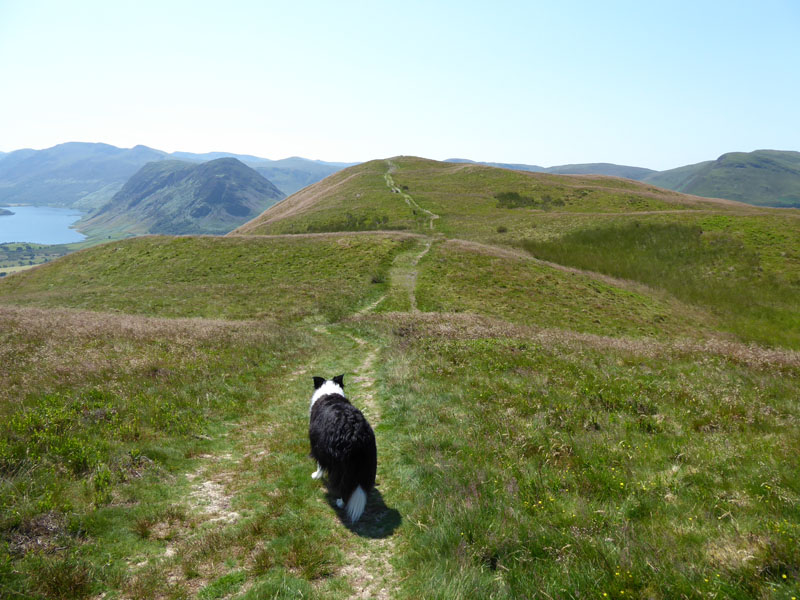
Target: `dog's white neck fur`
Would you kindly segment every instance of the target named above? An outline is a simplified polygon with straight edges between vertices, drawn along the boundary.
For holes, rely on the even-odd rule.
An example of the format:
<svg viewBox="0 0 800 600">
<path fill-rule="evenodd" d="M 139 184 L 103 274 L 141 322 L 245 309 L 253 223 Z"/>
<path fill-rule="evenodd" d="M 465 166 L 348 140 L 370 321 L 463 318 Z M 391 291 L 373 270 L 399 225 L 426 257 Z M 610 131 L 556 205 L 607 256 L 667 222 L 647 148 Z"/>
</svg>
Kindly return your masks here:
<svg viewBox="0 0 800 600">
<path fill-rule="evenodd" d="M 326 380 L 320 387 L 315 390 L 312 396 L 309 411 L 313 407 L 314 403 L 322 396 L 330 394 L 337 394 L 344 397 L 345 395 L 342 387 L 334 382 L 333 380 Z"/>
</svg>

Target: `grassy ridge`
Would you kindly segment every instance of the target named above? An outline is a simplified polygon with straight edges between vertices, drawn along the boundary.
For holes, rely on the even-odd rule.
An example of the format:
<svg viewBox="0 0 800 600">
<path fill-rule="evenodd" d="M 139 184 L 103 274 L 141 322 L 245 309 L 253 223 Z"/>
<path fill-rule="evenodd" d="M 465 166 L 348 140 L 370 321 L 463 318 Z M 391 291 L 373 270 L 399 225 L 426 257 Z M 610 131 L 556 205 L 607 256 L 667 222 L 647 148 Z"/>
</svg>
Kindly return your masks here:
<svg viewBox="0 0 800 600">
<path fill-rule="evenodd" d="M 298 197 L 315 194 L 315 190 L 320 190 L 312 204 L 300 208 L 286 217 L 271 223 L 259 223 L 272 212 L 266 213 L 240 228 L 237 232 L 257 235 L 266 234 L 309 233 L 331 231 L 377 230 L 403 230 L 417 228 L 417 220 L 412 211 L 397 194 L 391 192 L 384 178 L 387 168 L 386 161 L 371 161 L 338 173 L 326 180 L 298 193 Z M 283 202 L 289 206 L 298 199 L 293 197 Z M 279 210 L 285 207 L 278 205 Z"/>
<path fill-rule="evenodd" d="M 313 231 L 335 231 L 343 229 L 425 229 L 428 221 L 405 202 L 401 194 L 391 193 L 384 176 L 389 173 L 401 192 L 410 194 L 419 206 L 440 216 L 436 224 L 437 231 L 459 237 L 470 237 L 486 228 L 493 231 L 498 225 L 508 222 L 529 222 L 546 209 L 573 214 L 588 212 L 606 212 L 619 213 L 670 210 L 688 211 L 723 206 L 628 180 L 594 176 L 564 176 L 507 170 L 472 164 L 453 164 L 412 157 L 398 157 L 387 160 L 373 161 L 349 168 L 291 197 L 239 229 L 239 233 L 301 233 Z M 504 208 L 498 205 L 496 194 L 513 193 L 535 200 L 540 209 L 535 211 Z"/>
<path fill-rule="evenodd" d="M 372 282 L 383 279 L 393 257 L 405 244 L 402 237 L 378 236 L 334 236 L 325 238 L 259 239 L 196 237 L 177 238 L 159 237 L 138 238 L 112 243 L 67 256 L 63 260 L 8 278 L 0 288 L 0 300 L 17 304 L 111 310 L 158 316 L 247 319 L 264 317 L 301 318 L 318 314 L 330 318 L 338 318 L 355 302 L 367 300 L 380 293 L 386 285 Z"/>
</svg>

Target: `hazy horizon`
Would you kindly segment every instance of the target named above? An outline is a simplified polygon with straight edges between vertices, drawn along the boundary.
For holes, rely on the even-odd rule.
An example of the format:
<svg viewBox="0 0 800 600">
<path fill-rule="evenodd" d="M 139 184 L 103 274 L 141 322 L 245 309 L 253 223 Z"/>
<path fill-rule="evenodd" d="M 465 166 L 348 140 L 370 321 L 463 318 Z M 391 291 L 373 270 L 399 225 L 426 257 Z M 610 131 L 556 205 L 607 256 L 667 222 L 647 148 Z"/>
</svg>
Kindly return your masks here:
<svg viewBox="0 0 800 600">
<path fill-rule="evenodd" d="M 112 4 L 91 0 L 74 3 L 11 0 L 0 4 L 0 52 L 5 93 L 0 99 L 0 151 L 46 148 L 71 141 L 104 143 L 129 148 L 140 144 L 168 152 L 224 152 L 278 159 L 295 156 L 331 162 L 359 162 L 396 155 L 542 165 L 606 162 L 663 170 L 713 159 L 729 151 L 799 150 L 800 114 L 795 108 L 800 82 L 793 76 L 800 49 L 795 35 L 800 25 L 800 5 L 789 1 L 702 3 L 568 2 L 553 6 L 503 1 L 490 6 L 475 2 L 407 3 L 397 6 L 363 2 L 285 4 L 237 2 L 225 7 L 191 2 Z"/>
<path fill-rule="evenodd" d="M 143 146 L 156 151 L 163 151 L 169 154 L 180 153 L 188 153 L 201 155 L 218 153 L 242 156 L 251 156 L 255 158 L 276 161 L 297 158 L 320 162 L 357 164 L 371 160 L 391 158 L 401 155 L 383 156 L 376 156 L 363 161 L 347 161 L 332 159 L 324 159 L 311 156 L 296 155 L 271 157 L 224 149 L 201 151 L 188 150 L 184 149 L 168 150 L 156 147 L 150 144 L 143 143 L 122 147 L 102 141 L 71 140 L 40 148 L 24 147 L 7 150 L 0 150 L 0 153 L 7 154 L 20 150 L 30 150 L 39 151 L 70 143 L 105 144 L 117 147 L 121 149 L 131 149 L 137 146 Z M 613 163 L 606 160 L 590 160 L 580 163 L 563 163 L 559 164 L 525 163 L 518 161 L 497 161 L 489 159 L 476 159 L 466 156 L 450 156 L 443 158 L 435 158 L 427 156 L 407 154 L 416 157 L 442 161 L 457 159 L 478 162 L 486 162 L 508 164 L 522 164 L 532 166 L 539 166 L 546 169 L 574 164 L 616 164 L 623 166 L 650 168 L 646 165 Z M 775 151 L 798 152 L 793 149 L 769 148 L 754 148 L 747 150 L 732 150 L 724 152 L 723 154 L 738 152 L 748 153 L 762 150 Z M 720 156 L 715 156 L 695 162 L 715 161 Z M 676 168 L 697 163 L 687 163 L 683 165 L 677 165 L 671 168 Z"/>
</svg>

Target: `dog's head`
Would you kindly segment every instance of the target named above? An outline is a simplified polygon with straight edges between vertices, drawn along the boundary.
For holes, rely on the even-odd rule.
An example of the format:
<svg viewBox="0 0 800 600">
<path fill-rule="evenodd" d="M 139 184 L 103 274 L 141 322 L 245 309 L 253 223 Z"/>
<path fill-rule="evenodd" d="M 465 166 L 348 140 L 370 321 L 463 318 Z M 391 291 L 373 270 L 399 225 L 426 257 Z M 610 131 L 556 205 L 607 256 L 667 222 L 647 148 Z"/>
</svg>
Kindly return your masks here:
<svg viewBox="0 0 800 600">
<path fill-rule="evenodd" d="M 343 380 L 344 374 L 342 374 L 330 380 L 317 376 L 313 376 L 314 390 L 311 400 L 310 409 L 319 397 L 330 394 L 337 394 L 345 397 Z"/>
</svg>

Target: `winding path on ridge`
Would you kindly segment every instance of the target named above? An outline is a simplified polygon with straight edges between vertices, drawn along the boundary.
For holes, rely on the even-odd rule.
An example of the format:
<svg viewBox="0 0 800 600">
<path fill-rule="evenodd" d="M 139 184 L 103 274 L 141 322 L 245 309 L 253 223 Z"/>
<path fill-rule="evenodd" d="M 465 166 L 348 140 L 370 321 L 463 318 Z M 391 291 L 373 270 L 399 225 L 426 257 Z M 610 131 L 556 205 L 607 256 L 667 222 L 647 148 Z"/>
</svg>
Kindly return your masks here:
<svg viewBox="0 0 800 600">
<path fill-rule="evenodd" d="M 353 592 L 349 598 L 358 599 L 389 599 L 396 584 L 394 571 L 391 561 L 395 546 L 393 537 L 382 534 L 391 515 L 382 500 L 376 499 L 374 491 L 370 498 L 364 518 L 351 529 L 359 536 L 353 539 L 353 548 L 348 554 L 342 573 L 349 579 Z M 382 438 L 380 404 L 376 401 L 377 387 L 375 364 L 380 348 L 348 330 L 341 333 L 353 341 L 363 358 L 356 369 L 356 374 L 350 379 L 353 401 L 360 408 L 376 431 L 376 439 L 380 457 L 381 449 L 388 447 Z M 398 287 L 401 294 L 407 294 L 411 312 L 418 312 L 414 289 L 416 285 L 417 264 L 430 249 L 434 239 L 427 238 L 421 249 L 417 247 L 396 257 L 390 273 L 390 292 L 357 312 L 362 315 L 373 311 L 391 292 L 391 287 Z M 386 463 L 379 459 L 378 476 L 379 489 L 392 497 L 392 478 L 388 477 Z"/>
<path fill-rule="evenodd" d="M 319 325 L 314 330 L 319 334 L 332 336 L 340 348 L 352 344 L 352 351 L 343 351 L 357 361 L 353 371 L 346 375 L 345 383 L 351 400 L 365 415 L 375 431 L 379 455 L 377 491 L 370 494 L 366 510 L 360 521 L 347 527 L 354 533 L 340 574 L 347 578 L 352 590 L 350 599 L 387 599 L 391 597 L 396 586 L 395 572 L 391 560 L 396 546 L 391 533 L 399 518 L 396 511 L 387 507 L 383 502 L 384 494 L 390 499 L 395 495 L 393 491 L 396 486 L 391 475 L 391 466 L 381 459 L 382 452 L 388 445 L 379 426 L 382 418 L 380 404 L 376 398 L 378 389 L 375 364 L 379 355 L 380 346 L 361 337 L 345 325 Z M 362 308 L 355 314 L 362 315 L 372 312 L 390 295 L 407 296 L 411 312 L 418 312 L 414 290 L 416 281 L 418 263 L 431 247 L 434 238 L 427 237 L 424 242 L 397 256 L 389 273 L 390 289 L 384 295 Z M 304 369 L 293 374 L 297 377 L 305 377 L 309 373 Z"/>
<path fill-rule="evenodd" d="M 389 168 L 384 176 L 387 185 L 393 194 L 394 193 L 399 194 L 416 215 L 417 211 L 428 216 L 429 220 L 429 228 L 432 232 L 434 229 L 434 221 L 440 217 L 436 214 L 418 205 L 411 195 L 407 193 L 395 184 L 392 175 L 396 169 L 396 165 L 388 160 Z"/>
</svg>

